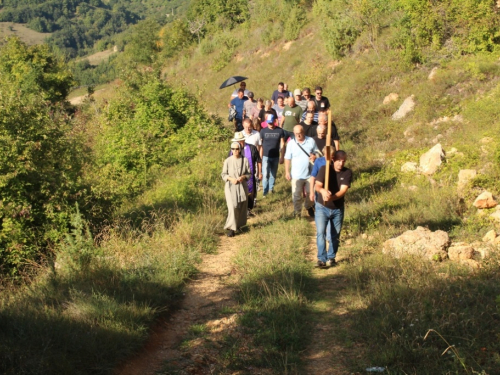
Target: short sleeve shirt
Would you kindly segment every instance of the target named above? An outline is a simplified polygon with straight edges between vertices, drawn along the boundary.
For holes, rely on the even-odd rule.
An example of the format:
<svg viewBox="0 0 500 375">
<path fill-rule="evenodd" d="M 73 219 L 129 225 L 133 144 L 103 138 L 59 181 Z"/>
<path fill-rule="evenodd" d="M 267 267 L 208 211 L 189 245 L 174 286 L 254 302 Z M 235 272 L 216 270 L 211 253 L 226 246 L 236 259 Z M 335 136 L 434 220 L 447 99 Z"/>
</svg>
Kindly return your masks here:
<svg viewBox="0 0 500 375">
<path fill-rule="evenodd" d="M 261 137 L 262 141 L 263 152 L 263 156 L 269 157 L 276 158 L 280 156 L 280 145 L 281 139 L 284 139 L 285 135 L 283 129 L 279 128 L 280 127 L 276 127 L 272 129 L 268 128 L 263 128 L 260 132 Z"/>
<path fill-rule="evenodd" d="M 244 109 L 246 113 L 246 117 L 247 115 L 249 117 L 253 110 L 253 109 L 257 107 L 257 102 L 255 101 L 251 101 L 250 99 L 244 102 Z"/>
<path fill-rule="evenodd" d="M 302 113 L 303 112 L 301 107 L 297 105 L 293 107 L 286 105 L 283 111 L 283 115 L 284 119 L 283 128 L 284 129 L 290 132 L 293 132 L 293 127 L 298 124 L 299 124 L 301 119 Z"/>
<path fill-rule="evenodd" d="M 317 158 L 314 163 L 313 168 L 311 172 L 311 176 L 316 178 L 318 174 L 320 168 L 326 165 L 326 159 L 323 155 L 323 157 Z"/>
<path fill-rule="evenodd" d="M 352 175 L 352 171 L 349 169 L 344 167 L 340 172 L 336 172 L 334 168 L 332 163 L 330 166 L 328 190 L 333 194 L 337 193 L 342 185 L 351 186 Z M 345 197 L 343 197 L 340 199 L 332 201 L 324 202 L 321 194 L 317 194 L 317 202 L 330 209 L 338 209 L 344 207 Z M 316 178 L 316 181 L 321 182 L 324 187 L 325 179 L 326 165 L 321 167 Z"/>
<path fill-rule="evenodd" d="M 259 132 L 254 130 L 252 130 L 251 134 L 248 134 L 244 131 L 242 132 L 245 138 L 245 143 L 254 145 L 256 147 L 261 145 L 261 136 Z"/>
<path fill-rule="evenodd" d="M 326 109 L 330 108 L 330 103 L 327 97 L 322 96 L 321 100 L 317 100 L 315 96 L 313 99 L 316 105 L 317 110 L 319 111 L 324 110 L 328 110 Z"/>
<path fill-rule="evenodd" d="M 316 137 L 317 135 L 317 130 L 318 124 L 313 122 L 309 125 L 302 121 L 300 124 L 303 128 L 306 136 L 311 137 Z"/>
<path fill-rule="evenodd" d="M 313 139 L 309 137 L 305 137 L 304 141 L 302 143 L 298 143 L 295 139 L 288 142 L 285 155 L 285 159 L 291 160 L 291 175 L 292 179 L 306 179 L 310 177 L 310 171 L 309 167 L 310 163 L 309 157 L 311 153 L 318 151 L 315 143 Z"/>
<path fill-rule="evenodd" d="M 272 95 L 271 99 L 274 103 L 278 103 L 277 102 L 278 97 L 282 97 L 284 99 L 290 96 L 290 95 L 289 91 L 286 91 L 280 92 L 277 90 L 275 90 Z"/>
<path fill-rule="evenodd" d="M 238 120 L 242 120 L 243 111 L 244 107 L 244 103 L 248 100 L 246 98 L 240 99 L 239 97 L 235 97 L 237 98 L 232 99 L 230 103 L 230 104 L 235 106 L 236 110 L 236 114 L 235 118 Z"/>
</svg>

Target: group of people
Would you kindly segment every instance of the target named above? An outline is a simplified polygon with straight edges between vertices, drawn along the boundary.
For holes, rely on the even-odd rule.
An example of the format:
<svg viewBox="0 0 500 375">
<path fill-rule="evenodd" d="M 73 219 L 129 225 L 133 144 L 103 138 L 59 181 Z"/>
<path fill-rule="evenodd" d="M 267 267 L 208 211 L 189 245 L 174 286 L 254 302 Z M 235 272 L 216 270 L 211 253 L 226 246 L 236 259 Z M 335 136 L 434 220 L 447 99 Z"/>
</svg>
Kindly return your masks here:
<svg viewBox="0 0 500 375">
<path fill-rule="evenodd" d="M 315 89 L 313 97 L 309 88 L 290 90 L 281 81 L 269 100 L 260 98 L 254 101 L 254 94 L 246 89 L 244 80 L 233 93 L 228 107 L 235 113 L 234 122 L 235 131 L 228 157 L 224 162 L 222 178 L 225 182 L 225 195 L 228 207 L 228 217 L 224 227 L 227 231 L 227 236 L 233 237 L 239 229 L 245 225 L 248 217 L 254 215 L 253 211 L 257 196 L 257 191 L 262 190 L 262 199 L 272 194 L 279 165 L 284 163 L 286 179 L 291 182 L 292 198 L 295 216 L 300 218 L 303 206 L 310 216 L 315 218 L 317 231 L 318 267 L 330 267 L 335 265 L 344 214 L 344 197 L 351 183 L 352 172 L 344 166 L 347 156 L 339 147 L 340 141 L 335 124 L 331 122 L 330 142 L 327 142 L 329 100 L 322 95 L 323 91 L 318 85 Z M 330 169 L 326 170 L 326 155 L 331 155 Z"/>
</svg>

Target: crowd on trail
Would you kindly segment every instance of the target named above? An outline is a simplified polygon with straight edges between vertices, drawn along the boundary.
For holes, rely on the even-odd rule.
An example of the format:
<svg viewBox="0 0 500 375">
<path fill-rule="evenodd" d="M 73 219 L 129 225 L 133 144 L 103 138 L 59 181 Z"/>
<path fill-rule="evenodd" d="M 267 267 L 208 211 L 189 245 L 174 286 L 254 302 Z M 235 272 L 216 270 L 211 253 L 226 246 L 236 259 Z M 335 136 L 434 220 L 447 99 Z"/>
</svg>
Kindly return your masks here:
<svg viewBox="0 0 500 375">
<path fill-rule="evenodd" d="M 235 134 L 231 141 L 231 145 L 228 156 L 223 165 L 222 178 L 225 182 L 225 193 L 228 209 L 228 216 L 224 227 L 227 231 L 227 237 L 233 237 L 247 222 L 247 218 L 254 215 L 253 211 L 257 201 L 257 192 L 261 191 L 264 199 L 274 192 L 275 181 L 279 165 L 284 164 L 286 179 L 291 182 L 292 199 L 295 217 L 301 217 L 303 206 L 310 217 L 316 219 L 318 258 L 316 266 L 321 268 L 335 266 L 344 214 L 344 197 L 351 183 L 352 171 L 344 166 L 347 156 L 340 148 L 340 141 L 335 124 L 331 121 L 330 102 L 323 94 L 322 87 L 316 86 L 312 97 L 310 88 L 296 89 L 292 92 L 288 90 L 287 84 L 280 82 L 268 101 L 262 98 L 254 99 L 254 93 L 246 89 L 246 84 L 244 80 L 232 94 L 229 104 L 229 119 L 234 125 Z M 327 139 L 329 120 L 330 122 L 330 139 Z M 328 170 L 326 157 L 331 158 Z"/>
</svg>

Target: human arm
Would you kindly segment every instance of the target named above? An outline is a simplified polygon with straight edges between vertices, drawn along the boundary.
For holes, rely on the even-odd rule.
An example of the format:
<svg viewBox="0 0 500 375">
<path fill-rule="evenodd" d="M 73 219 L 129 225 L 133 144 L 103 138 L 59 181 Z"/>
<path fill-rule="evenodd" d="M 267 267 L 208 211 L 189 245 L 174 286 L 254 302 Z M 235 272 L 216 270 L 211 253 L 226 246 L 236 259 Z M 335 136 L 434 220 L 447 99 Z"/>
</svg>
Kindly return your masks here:
<svg viewBox="0 0 500 375">
<path fill-rule="evenodd" d="M 311 176 L 309 180 L 310 187 L 313 187 L 313 189 L 310 189 L 310 194 L 309 198 L 311 202 L 314 202 L 315 198 L 315 191 L 314 186 L 315 188 L 315 182 L 316 178 L 315 177 L 311 175 Z"/>
<path fill-rule="evenodd" d="M 339 150 L 339 140 L 334 140 L 335 150 Z"/>
<path fill-rule="evenodd" d="M 289 182 L 291 179 L 290 170 L 291 164 L 291 160 L 286 158 L 284 160 L 285 168 L 286 178 Z"/>
<path fill-rule="evenodd" d="M 279 164 L 283 164 L 284 160 L 284 156 L 286 148 L 284 140 L 284 138 L 281 138 L 280 141 L 280 155 Z"/>
</svg>

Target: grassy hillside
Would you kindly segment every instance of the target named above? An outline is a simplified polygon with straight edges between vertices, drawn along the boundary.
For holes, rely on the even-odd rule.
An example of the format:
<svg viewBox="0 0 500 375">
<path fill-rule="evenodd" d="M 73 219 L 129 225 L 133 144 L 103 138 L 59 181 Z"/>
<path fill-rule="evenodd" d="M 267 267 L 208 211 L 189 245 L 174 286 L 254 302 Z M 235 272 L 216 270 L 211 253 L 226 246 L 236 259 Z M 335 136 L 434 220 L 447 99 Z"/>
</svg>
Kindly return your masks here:
<svg viewBox="0 0 500 375">
<path fill-rule="evenodd" d="M 7 37 L 15 35 L 21 39 L 21 40 L 29 45 L 38 44 L 44 43 L 48 37 L 50 37 L 51 33 L 41 33 L 37 31 L 30 29 L 23 24 L 11 22 L 0 22 L 0 41 Z"/>
</svg>

